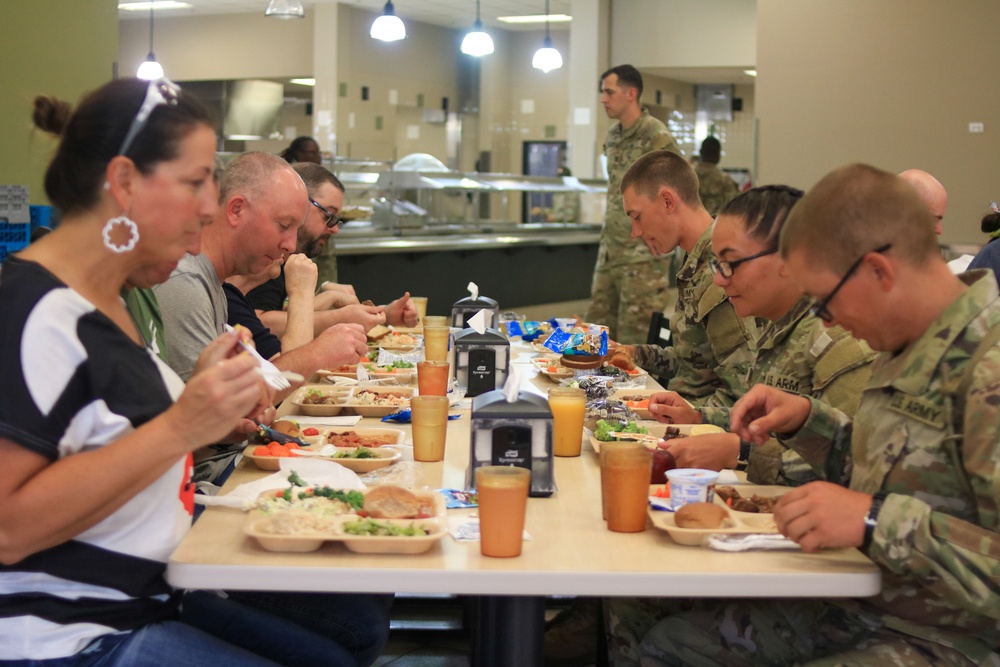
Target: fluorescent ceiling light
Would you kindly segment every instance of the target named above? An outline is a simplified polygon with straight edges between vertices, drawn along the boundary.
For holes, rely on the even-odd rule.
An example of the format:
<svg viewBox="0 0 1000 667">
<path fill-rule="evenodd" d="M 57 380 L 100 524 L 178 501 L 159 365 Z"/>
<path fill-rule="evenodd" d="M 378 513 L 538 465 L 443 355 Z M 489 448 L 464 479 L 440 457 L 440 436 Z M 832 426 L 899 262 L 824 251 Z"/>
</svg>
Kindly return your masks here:
<svg viewBox="0 0 1000 667">
<path fill-rule="evenodd" d="M 752 77 L 756 77 L 758 72 L 754 69 L 747 69 L 743 72 L 747 75 Z"/>
<path fill-rule="evenodd" d="M 502 22 L 516 24 L 542 23 L 549 22 L 568 22 L 572 21 L 572 16 L 561 14 L 551 14 L 549 15 L 529 15 L 507 16 L 497 17 L 497 20 Z"/>
<path fill-rule="evenodd" d="M 316 78 L 294 78 L 290 80 L 291 83 L 306 86 L 316 86 Z"/>
<path fill-rule="evenodd" d="M 118 4 L 118 9 L 128 11 L 139 11 L 148 10 L 152 8 L 157 10 L 174 9 L 185 9 L 193 7 L 190 3 L 171 0 L 155 0 L 151 2 L 127 2 Z"/>
</svg>

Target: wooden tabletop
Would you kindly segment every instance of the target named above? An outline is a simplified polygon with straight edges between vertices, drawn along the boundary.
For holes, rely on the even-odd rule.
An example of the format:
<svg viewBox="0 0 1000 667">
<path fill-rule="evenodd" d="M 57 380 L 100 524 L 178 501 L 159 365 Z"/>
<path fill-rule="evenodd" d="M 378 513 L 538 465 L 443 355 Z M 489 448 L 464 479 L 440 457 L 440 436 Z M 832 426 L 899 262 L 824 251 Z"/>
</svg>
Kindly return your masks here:
<svg viewBox="0 0 1000 667">
<path fill-rule="evenodd" d="M 555 478 L 560 490 L 548 498 L 530 498 L 527 505 L 526 529 L 533 539 L 525 541 L 521 557 L 502 559 L 480 556 L 478 542 L 459 542 L 447 535 L 424 555 L 355 554 L 336 541 L 324 544 L 318 551 L 306 553 L 273 553 L 265 550 L 242 532 L 247 515 L 238 509 L 209 507 L 169 559 L 167 581 L 180 588 L 433 593 L 491 595 L 681 596 L 690 597 L 861 597 L 876 594 L 881 586 L 878 568 L 855 549 L 825 551 L 818 554 L 784 551 L 725 553 L 698 546 L 680 546 L 650 523 L 644 533 L 622 534 L 609 531 L 601 517 L 600 478 L 597 456 L 585 440 L 581 457 L 555 459 Z M 425 488 L 464 488 L 470 448 L 470 414 L 467 408 L 458 420 L 450 422 L 444 463 L 417 463 Z M 223 490 L 268 475 L 244 459 Z M 520 362 L 528 382 L 540 392 L 552 384 Z M 449 519 L 455 523 L 475 510 L 448 510 Z M 383 425 L 373 419 L 364 419 L 362 425 Z M 392 425 L 408 431 L 409 425 Z"/>
</svg>

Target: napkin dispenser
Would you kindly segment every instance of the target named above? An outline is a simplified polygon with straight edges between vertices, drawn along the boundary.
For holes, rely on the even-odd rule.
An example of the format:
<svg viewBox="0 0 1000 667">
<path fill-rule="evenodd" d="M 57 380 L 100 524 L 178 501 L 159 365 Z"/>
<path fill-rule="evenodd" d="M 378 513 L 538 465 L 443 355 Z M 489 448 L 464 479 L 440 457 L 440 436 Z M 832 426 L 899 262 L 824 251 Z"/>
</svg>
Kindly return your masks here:
<svg viewBox="0 0 1000 667">
<path fill-rule="evenodd" d="M 454 375 L 457 385 L 466 389 L 466 396 L 473 397 L 503 387 L 507 378 L 510 360 L 510 342 L 499 330 L 487 328 L 482 334 L 473 329 L 469 328 L 455 334 L 453 346 L 454 354 Z"/>
<path fill-rule="evenodd" d="M 455 302 L 452 309 L 452 327 L 465 328 L 469 326 L 469 321 L 479 310 L 485 310 L 490 313 L 489 320 L 485 325 L 494 329 L 499 329 L 499 303 L 491 298 L 481 296 L 474 298 L 470 296 Z"/>
<path fill-rule="evenodd" d="M 533 393 L 521 391 L 516 401 L 508 402 L 500 389 L 476 396 L 472 403 L 470 461 L 466 481 L 466 489 L 475 491 L 475 471 L 479 466 L 496 465 L 512 465 L 526 468 L 531 471 L 530 496 L 535 497 L 547 497 L 557 490 L 554 478 L 552 440 L 552 413 L 545 398 Z"/>
</svg>

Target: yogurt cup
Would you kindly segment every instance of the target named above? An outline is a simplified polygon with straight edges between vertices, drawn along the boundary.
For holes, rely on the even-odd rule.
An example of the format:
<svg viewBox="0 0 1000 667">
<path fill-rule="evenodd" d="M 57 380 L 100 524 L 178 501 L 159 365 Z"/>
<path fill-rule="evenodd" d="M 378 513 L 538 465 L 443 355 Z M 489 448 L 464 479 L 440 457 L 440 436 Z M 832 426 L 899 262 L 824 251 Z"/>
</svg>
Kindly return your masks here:
<svg viewBox="0 0 1000 667">
<path fill-rule="evenodd" d="M 705 469 L 687 468 L 678 468 L 666 471 L 666 476 L 670 489 L 670 499 L 671 507 L 675 510 L 687 503 L 704 502 L 713 502 L 715 486 L 719 476 L 719 472 Z"/>
</svg>

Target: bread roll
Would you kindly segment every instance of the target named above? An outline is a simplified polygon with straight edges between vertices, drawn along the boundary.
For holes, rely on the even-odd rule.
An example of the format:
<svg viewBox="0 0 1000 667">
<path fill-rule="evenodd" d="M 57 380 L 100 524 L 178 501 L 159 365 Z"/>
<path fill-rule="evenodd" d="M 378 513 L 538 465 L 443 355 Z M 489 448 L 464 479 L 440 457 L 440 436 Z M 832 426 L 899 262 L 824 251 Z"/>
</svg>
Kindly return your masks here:
<svg viewBox="0 0 1000 667">
<path fill-rule="evenodd" d="M 416 518 L 420 510 L 420 502 L 416 495 L 408 490 L 397 486 L 385 485 L 375 487 L 368 491 L 365 497 L 363 508 L 366 514 L 371 518 L 400 519 Z"/>
<path fill-rule="evenodd" d="M 728 513 L 725 508 L 713 503 L 700 502 L 685 504 L 675 512 L 675 523 L 678 527 L 685 528 L 710 529 L 722 527 L 728 519 Z"/>
</svg>

